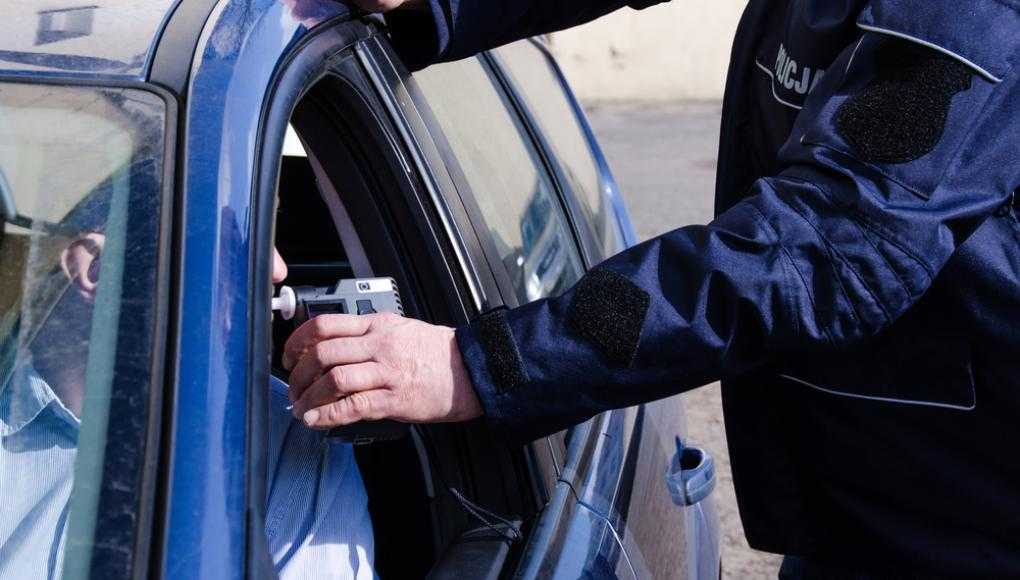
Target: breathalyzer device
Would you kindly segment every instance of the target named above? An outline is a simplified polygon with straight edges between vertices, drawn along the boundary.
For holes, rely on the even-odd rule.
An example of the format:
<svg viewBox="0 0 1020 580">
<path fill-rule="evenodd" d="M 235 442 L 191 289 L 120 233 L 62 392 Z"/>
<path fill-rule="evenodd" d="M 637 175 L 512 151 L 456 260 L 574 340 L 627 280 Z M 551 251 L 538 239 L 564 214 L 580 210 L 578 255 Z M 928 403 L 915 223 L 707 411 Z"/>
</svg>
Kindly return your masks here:
<svg viewBox="0 0 1020 580">
<path fill-rule="evenodd" d="M 301 286 L 292 288 L 287 286 L 280 287 L 280 296 L 272 299 L 272 310 L 279 311 L 284 320 L 293 320 L 296 327 L 321 314 L 350 314 L 363 315 L 384 312 L 396 313 L 403 316 L 403 308 L 395 280 L 391 278 L 372 278 L 370 279 L 341 279 L 335 285 L 328 287 Z"/>
<path fill-rule="evenodd" d="M 295 287 L 281 286 L 278 297 L 272 298 L 272 309 L 280 313 L 281 317 L 294 323 L 295 328 L 317 316 L 325 314 L 342 314 L 365 315 L 386 312 L 394 313 L 403 316 L 404 312 L 396 282 L 393 278 L 367 278 L 363 279 L 342 279 L 329 287 L 301 286 Z M 375 421 L 335 428 L 328 433 L 328 437 L 357 445 L 365 445 L 379 441 L 399 439 L 407 434 L 409 425 L 394 421 Z"/>
</svg>

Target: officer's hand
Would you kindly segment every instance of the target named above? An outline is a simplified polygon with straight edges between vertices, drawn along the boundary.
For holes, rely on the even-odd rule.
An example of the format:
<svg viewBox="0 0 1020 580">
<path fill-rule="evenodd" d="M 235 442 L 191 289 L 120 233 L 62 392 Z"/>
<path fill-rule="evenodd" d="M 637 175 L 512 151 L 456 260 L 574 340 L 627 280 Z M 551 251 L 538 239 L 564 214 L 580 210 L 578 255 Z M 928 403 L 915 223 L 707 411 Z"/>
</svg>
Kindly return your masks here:
<svg viewBox="0 0 1020 580">
<path fill-rule="evenodd" d="M 419 8 L 424 6 L 426 0 L 353 0 L 355 5 L 366 11 L 373 12 L 387 12 L 399 8 Z"/>
<path fill-rule="evenodd" d="M 321 315 L 304 324 L 295 331 L 286 343 L 283 358 L 284 367 L 291 370 L 289 395 L 294 405 L 293 414 L 310 427 L 324 429 L 365 420 L 394 419 L 406 422 L 444 422 L 468 420 L 480 416 L 482 411 L 461 357 L 452 328 L 437 326 L 387 313 L 365 316 L 343 315 Z"/>
</svg>

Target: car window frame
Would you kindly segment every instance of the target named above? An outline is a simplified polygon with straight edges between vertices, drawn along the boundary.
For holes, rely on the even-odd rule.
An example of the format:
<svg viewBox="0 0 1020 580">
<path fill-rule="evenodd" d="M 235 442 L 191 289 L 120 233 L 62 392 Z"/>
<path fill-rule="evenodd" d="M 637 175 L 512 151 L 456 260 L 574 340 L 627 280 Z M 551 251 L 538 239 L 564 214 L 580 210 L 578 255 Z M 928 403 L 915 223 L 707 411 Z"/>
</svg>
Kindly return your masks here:
<svg viewBox="0 0 1020 580">
<path fill-rule="evenodd" d="M 468 314 L 468 318 L 507 306 L 498 271 L 489 267 L 488 259 L 490 255 L 486 237 L 479 233 L 470 217 L 472 210 L 460 193 L 458 169 L 448 163 L 451 153 L 435 119 L 431 115 L 427 107 L 422 107 L 423 97 L 397 59 L 392 49 L 376 35 L 356 48 L 356 53 L 378 95 L 383 101 L 414 163 L 414 168 L 423 178 L 432 203 L 443 221 L 444 232 L 454 248 L 462 275 L 467 281 L 474 308 Z"/>
<path fill-rule="evenodd" d="M 502 260 L 471 186 L 460 168 L 459 161 L 448 143 L 441 127 L 432 115 L 428 105 L 428 99 L 419 91 L 411 78 L 408 82 L 415 106 L 427 121 L 428 129 L 442 151 L 443 160 L 455 184 L 454 194 L 461 199 L 466 209 L 469 226 L 482 241 L 487 262 L 495 278 L 505 305 L 511 308 L 521 305 L 508 270 Z M 536 125 L 524 117 L 518 106 L 519 97 L 511 94 L 505 83 L 505 74 L 484 54 L 478 57 L 478 64 L 489 78 L 494 90 L 500 96 L 508 114 L 525 128 L 524 145 L 531 148 L 539 157 L 535 170 L 545 175 L 553 189 L 554 203 L 558 204 L 564 218 L 572 249 L 583 270 L 587 270 L 589 266 L 588 258 L 579 245 L 576 226 L 565 203 L 562 181 L 556 176 L 551 168 L 550 153 L 545 145 L 536 140 Z M 561 474 L 566 457 L 566 431 L 536 440 L 529 446 L 528 452 L 537 470 L 538 480 L 535 488 L 545 500 L 549 498 Z"/>
<path fill-rule="evenodd" d="M 249 313 L 249 383 L 247 387 L 248 431 L 245 466 L 247 495 L 245 577 L 259 579 L 274 579 L 278 577 L 269 552 L 265 535 L 265 520 L 267 489 L 266 466 L 268 443 L 269 384 L 271 373 L 272 332 L 271 328 L 270 299 L 274 292 L 271 278 L 272 250 L 274 241 L 277 183 L 280 175 L 284 140 L 295 107 L 308 90 L 329 73 L 333 56 L 351 47 L 366 36 L 364 32 L 344 17 L 311 34 L 282 61 L 286 64 L 276 73 L 259 128 L 260 141 L 256 146 L 257 164 L 255 179 L 254 206 L 256 211 L 251 227 L 253 240 L 249 266 L 253 273 L 251 309 Z"/>
<path fill-rule="evenodd" d="M 553 189 L 554 199 L 566 221 L 567 231 L 572 242 L 572 248 L 583 269 L 589 268 L 589 256 L 579 240 L 579 234 L 564 195 L 563 183 L 551 161 L 548 147 L 543 146 L 536 133 L 536 125 L 527 118 L 520 108 L 520 100 L 506 84 L 506 75 L 493 60 L 490 53 L 486 52 L 474 57 L 492 82 L 493 88 L 505 101 L 507 113 L 523 127 L 526 134 L 521 136 L 525 142 L 539 157 L 539 162 L 534 168 L 547 178 Z M 460 167 L 460 162 L 447 142 L 445 134 L 437 121 L 433 120 L 431 127 L 436 141 L 443 144 L 444 160 L 455 183 L 457 191 L 468 211 L 468 217 L 472 227 L 481 240 L 490 267 L 496 275 L 500 292 L 507 307 L 522 306 L 508 269 L 503 262 L 490 231 L 484 215 L 477 201 L 475 192 Z M 418 91 L 418 97 L 424 105 L 425 114 L 431 116 L 425 96 Z"/>
<path fill-rule="evenodd" d="M 400 98 L 390 92 L 390 83 L 402 83 L 396 68 L 387 74 L 387 63 L 392 65 L 390 54 L 381 40 L 382 29 L 369 19 L 337 22 L 316 32 L 291 54 L 278 74 L 273 94 L 263 118 L 258 147 L 259 170 L 256 176 L 257 216 L 253 219 L 252 268 L 254 281 L 250 332 L 252 368 L 249 385 L 248 508 L 248 546 L 245 560 L 247 577 L 274 578 L 275 574 L 265 556 L 263 528 L 265 507 L 252 504 L 253 498 L 265 496 L 264 468 L 252 465 L 261 438 L 261 448 L 265 450 L 264 429 L 256 421 L 265 413 L 265 386 L 258 377 L 268 378 L 269 342 L 268 323 L 262 325 L 258 319 L 259 312 L 268 313 L 268 299 L 272 292 L 269 276 L 269 256 L 273 235 L 271 226 L 283 137 L 294 107 L 310 88 L 329 75 L 343 77 L 335 68 L 353 53 L 375 91 L 373 95 L 389 107 L 390 117 L 387 121 L 405 142 L 395 145 L 408 155 L 402 168 L 412 179 L 419 179 L 425 187 L 417 194 L 422 207 L 429 207 L 420 217 L 430 227 L 448 267 L 450 278 L 446 295 L 430 297 L 429 302 L 447 300 L 451 320 L 458 324 L 466 322 L 485 310 L 501 307 L 502 302 L 491 272 L 481 260 L 482 249 L 458 196 L 451 196 L 452 183 L 444 165 L 436 156 L 429 132 L 412 136 L 409 128 L 416 113 L 412 107 L 402 111 Z M 350 42 L 317 52 L 318 60 L 311 53 L 317 40 L 332 33 L 350 36 Z"/>
<path fill-rule="evenodd" d="M 545 161 L 547 170 L 551 175 L 577 246 L 581 254 L 586 270 L 590 270 L 610 256 L 592 228 L 587 225 L 587 217 L 565 171 L 558 161 L 555 148 L 543 134 L 540 123 L 521 93 L 521 88 L 506 69 L 494 50 L 483 54 L 501 82 L 502 88 L 516 108 L 518 114 L 532 138 L 533 142 Z M 573 436 L 580 434 L 583 438 L 597 435 L 593 429 L 578 427 L 594 425 L 601 420 L 601 415 L 547 437 L 559 473 L 570 473 L 574 470 L 570 466 L 580 460 L 573 454 L 584 447 L 573 444 Z M 564 98 L 575 114 L 577 105 L 572 99 L 572 94 L 555 61 L 545 48 L 536 39 L 527 39 L 520 42 L 528 42 L 535 46 L 541 58 L 548 62 L 560 83 Z M 600 171 L 600 181 L 604 180 L 603 171 L 596 152 L 592 151 L 593 160 Z M 592 149 L 591 136 L 584 134 L 585 141 Z M 587 120 L 580 118 L 577 123 L 584 129 Z M 609 198 L 606 211 L 611 211 Z"/>
<path fill-rule="evenodd" d="M 484 282 L 484 297 L 480 307 L 468 313 L 467 322 L 495 310 L 516 306 L 518 302 L 507 271 L 503 265 L 466 180 L 439 124 L 432 114 L 426 99 L 391 48 L 376 36 L 363 44 L 362 64 L 367 69 L 384 101 L 389 103 L 392 121 L 402 129 L 406 147 L 422 156 L 418 167 L 426 181 L 432 180 L 437 193 L 442 199 L 433 201 L 438 205 L 442 203 L 457 209 L 450 217 L 455 221 L 455 227 L 470 241 L 476 272 Z M 532 495 L 544 506 L 552 494 L 560 469 L 553 446 L 545 437 L 525 446 L 525 453 L 531 463 Z"/>
</svg>

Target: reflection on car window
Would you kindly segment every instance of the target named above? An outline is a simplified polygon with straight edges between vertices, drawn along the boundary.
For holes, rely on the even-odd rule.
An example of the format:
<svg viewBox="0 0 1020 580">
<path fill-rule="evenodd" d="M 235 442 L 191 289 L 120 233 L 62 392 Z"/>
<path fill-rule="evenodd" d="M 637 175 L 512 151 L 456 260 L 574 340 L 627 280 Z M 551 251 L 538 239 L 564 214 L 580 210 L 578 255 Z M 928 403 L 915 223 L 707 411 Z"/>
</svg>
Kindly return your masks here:
<svg viewBox="0 0 1020 580">
<path fill-rule="evenodd" d="M 128 89 L 103 89 L 0 83 L 0 208 L 4 217 L 0 245 L 0 487 L 5 503 L 0 523 L 0 578 L 77 577 L 88 571 L 107 447 L 107 436 L 121 421 L 145 425 L 146 416 L 121 417 L 111 414 L 117 369 L 128 368 L 131 380 L 137 379 L 137 395 L 145 406 L 155 314 L 150 292 L 155 280 L 165 119 L 164 102 L 150 93 Z M 142 441 L 110 441 L 111 445 L 141 448 Z M 131 489 L 136 475 L 132 469 L 119 483 Z"/>
<path fill-rule="evenodd" d="M 603 187 L 601 174 L 584 129 L 552 64 L 543 52 L 527 39 L 500 48 L 494 51 L 502 66 L 510 75 L 515 85 L 521 88 L 522 97 L 558 158 L 570 188 L 581 202 L 588 223 L 607 257 L 623 249 L 623 242 Z"/>
<path fill-rule="evenodd" d="M 497 243 L 500 256 L 511 276 L 519 299 L 523 303 L 564 291 L 582 275 L 583 268 L 555 190 L 529 137 L 484 66 L 476 58 L 431 67 L 415 75 L 415 79 L 443 130 L 480 207 L 484 219 Z"/>
</svg>

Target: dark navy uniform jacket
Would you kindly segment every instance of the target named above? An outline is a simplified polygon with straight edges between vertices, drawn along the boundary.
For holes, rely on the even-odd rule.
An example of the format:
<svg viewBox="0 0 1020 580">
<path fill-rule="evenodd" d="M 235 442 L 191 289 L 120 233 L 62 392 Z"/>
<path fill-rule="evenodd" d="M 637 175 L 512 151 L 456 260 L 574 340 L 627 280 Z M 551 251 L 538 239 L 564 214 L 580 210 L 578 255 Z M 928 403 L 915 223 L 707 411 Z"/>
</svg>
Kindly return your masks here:
<svg viewBox="0 0 1020 580">
<path fill-rule="evenodd" d="M 523 441 L 553 432 L 605 410 L 653 400 L 722 379 L 735 482 L 748 541 L 755 548 L 872 568 L 943 574 L 1020 575 L 1020 224 L 1013 193 L 1020 185 L 1020 2 L 1016 0 L 751 0 L 737 33 L 724 106 L 715 221 L 654 238 L 603 263 L 564 296 L 489 315 L 457 333 L 460 348 L 490 423 Z M 626 5 L 645 7 L 653 0 L 431 0 L 433 13 L 397 15 L 392 21 L 396 44 L 413 65 L 460 57 L 528 35 L 564 28 Z"/>
</svg>

